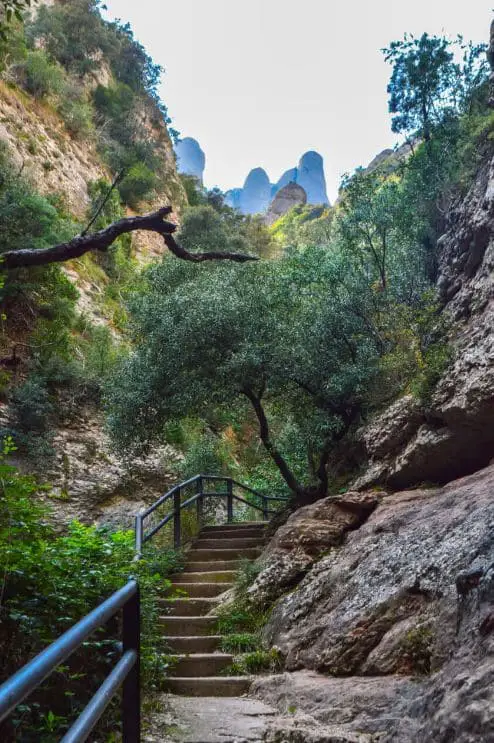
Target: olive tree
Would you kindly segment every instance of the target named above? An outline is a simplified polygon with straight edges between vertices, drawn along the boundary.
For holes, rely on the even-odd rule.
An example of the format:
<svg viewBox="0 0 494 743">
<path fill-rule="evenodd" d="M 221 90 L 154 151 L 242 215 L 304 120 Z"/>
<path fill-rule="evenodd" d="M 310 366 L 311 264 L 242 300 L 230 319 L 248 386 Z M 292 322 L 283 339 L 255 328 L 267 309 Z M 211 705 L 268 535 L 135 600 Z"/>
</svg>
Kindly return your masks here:
<svg viewBox="0 0 494 743">
<path fill-rule="evenodd" d="M 111 432 L 122 448 L 151 443 L 162 435 L 165 421 L 186 416 L 207 417 L 213 409 L 248 405 L 257 419 L 259 438 L 299 503 L 326 495 L 328 485 L 328 462 L 332 448 L 359 419 L 367 385 L 375 373 L 379 350 L 371 315 L 371 291 L 343 254 L 314 248 L 292 254 L 280 260 L 260 262 L 237 268 L 225 265 L 187 266 L 167 260 L 149 269 L 144 286 L 131 300 L 133 350 L 113 380 L 107 396 Z M 307 461 L 305 477 L 296 476 L 273 431 L 272 422 L 280 417 L 294 425 Z"/>
</svg>

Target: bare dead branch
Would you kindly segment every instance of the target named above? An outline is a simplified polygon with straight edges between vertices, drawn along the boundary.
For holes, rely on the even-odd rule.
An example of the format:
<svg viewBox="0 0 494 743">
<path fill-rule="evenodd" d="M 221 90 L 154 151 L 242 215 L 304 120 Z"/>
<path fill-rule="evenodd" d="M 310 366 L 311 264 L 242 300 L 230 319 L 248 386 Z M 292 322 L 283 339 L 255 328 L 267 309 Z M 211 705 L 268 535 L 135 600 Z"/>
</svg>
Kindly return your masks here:
<svg viewBox="0 0 494 743">
<path fill-rule="evenodd" d="M 80 257 L 88 252 L 97 250 L 103 252 L 107 250 L 117 238 L 124 234 L 139 230 L 151 231 L 161 235 L 168 249 L 178 258 L 192 262 L 202 262 L 210 260 L 228 260 L 242 263 L 247 261 L 258 260 L 257 256 L 238 253 L 214 251 L 203 253 L 191 253 L 178 244 L 173 236 L 178 226 L 164 219 L 173 211 L 170 205 L 148 215 L 124 218 L 95 233 L 79 235 L 67 242 L 45 249 L 24 249 L 13 251 L 8 251 L 1 256 L 0 268 L 9 270 L 18 268 L 44 265 L 55 262 L 61 262 Z"/>
</svg>

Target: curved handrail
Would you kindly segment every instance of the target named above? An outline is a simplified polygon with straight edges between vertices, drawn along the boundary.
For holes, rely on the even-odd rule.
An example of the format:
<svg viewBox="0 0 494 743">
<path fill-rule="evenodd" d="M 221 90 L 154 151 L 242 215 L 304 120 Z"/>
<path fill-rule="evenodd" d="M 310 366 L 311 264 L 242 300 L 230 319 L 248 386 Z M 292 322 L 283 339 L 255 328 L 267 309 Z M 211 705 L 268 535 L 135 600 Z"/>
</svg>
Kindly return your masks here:
<svg viewBox="0 0 494 743">
<path fill-rule="evenodd" d="M 227 502 L 227 515 L 228 523 L 233 522 L 233 501 L 240 502 L 261 513 L 266 522 L 275 511 L 269 508 L 271 502 L 286 502 L 287 498 L 276 496 L 268 496 L 228 476 L 198 474 L 174 486 L 149 507 L 137 515 L 135 521 L 135 544 L 137 557 L 141 555 L 143 545 L 148 541 L 173 519 L 174 523 L 174 547 L 179 548 L 181 544 L 181 512 L 196 503 L 200 522 L 203 503 L 206 498 L 223 497 Z M 161 506 L 167 502 L 173 500 L 173 509 L 147 532 L 145 530 L 145 520 Z M 232 493 L 234 485 L 260 499 L 262 505 L 258 505 Z M 226 490 L 218 492 L 209 492 L 202 486 L 208 481 L 225 483 Z M 196 493 L 182 502 L 181 498 L 183 489 L 196 485 Z"/>
</svg>

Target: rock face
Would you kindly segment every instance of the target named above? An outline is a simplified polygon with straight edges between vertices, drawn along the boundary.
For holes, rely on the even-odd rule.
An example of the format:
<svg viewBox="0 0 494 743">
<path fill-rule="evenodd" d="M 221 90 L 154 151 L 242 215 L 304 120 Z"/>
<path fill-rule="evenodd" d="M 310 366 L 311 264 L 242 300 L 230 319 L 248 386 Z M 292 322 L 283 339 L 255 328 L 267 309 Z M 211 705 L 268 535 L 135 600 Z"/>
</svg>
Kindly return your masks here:
<svg viewBox="0 0 494 743">
<path fill-rule="evenodd" d="M 175 147 L 177 159 L 177 169 L 179 173 L 194 176 L 202 185 L 205 165 L 205 155 L 198 142 L 194 138 L 186 137 L 178 142 Z"/>
<path fill-rule="evenodd" d="M 72 413 L 57 428 L 54 441 L 55 458 L 47 461 L 37 473 L 41 482 L 48 482 L 51 486 L 45 498 L 55 516 L 57 525 L 67 524 L 74 518 L 84 523 L 97 523 L 128 529 L 133 527 L 135 514 L 156 500 L 177 480 L 176 468 L 181 458 L 170 446 L 158 447 L 148 456 L 125 461 L 112 450 L 111 443 L 106 433 L 102 414 L 95 408 L 80 408 L 76 414 Z M 16 464 L 30 472 L 34 471 L 32 463 L 21 460 Z"/>
<path fill-rule="evenodd" d="M 240 211 L 244 214 L 255 214 L 264 212 L 268 208 L 271 198 L 271 185 L 267 174 L 264 169 L 259 167 L 251 170 L 247 177 L 240 195 Z"/>
<path fill-rule="evenodd" d="M 292 182 L 296 183 L 298 176 L 298 170 L 296 167 L 285 171 L 277 183 L 273 186 L 274 194 L 283 188 L 287 185 Z"/>
<path fill-rule="evenodd" d="M 240 201 L 242 193 L 242 188 L 235 188 L 230 190 L 225 193 L 225 204 L 230 207 L 234 209 L 240 209 Z"/>
<path fill-rule="evenodd" d="M 438 383 L 426 410 L 420 410 L 412 398 L 404 398 L 372 422 L 363 432 L 362 438 L 367 452 L 368 464 L 364 474 L 353 484 L 360 489 L 376 483 L 383 483 L 395 489 L 426 481 L 445 482 L 476 470 L 490 462 L 494 452 L 494 428 L 492 424 L 494 409 L 494 272 L 494 158 L 482 167 L 463 202 L 456 205 L 448 215 L 448 229 L 438 242 L 438 289 L 447 313 L 454 320 L 451 341 L 454 353 L 453 361 Z"/>
<path fill-rule="evenodd" d="M 291 182 L 279 190 L 270 205 L 264 219 L 266 224 L 271 225 L 282 216 L 295 206 L 307 204 L 307 195 L 304 189 L 299 185 L 293 182 Z"/>
<path fill-rule="evenodd" d="M 368 516 L 376 506 L 382 493 L 347 493 L 341 496 L 331 496 L 299 509 L 278 529 L 263 558 L 263 570 L 249 589 L 251 598 L 257 603 L 265 604 L 271 602 L 299 581 L 321 554 L 341 544 L 346 533 L 358 527 Z"/>
<path fill-rule="evenodd" d="M 299 162 L 297 176 L 297 183 L 305 189 L 307 196 L 307 202 L 310 204 L 330 204 L 327 195 L 325 178 L 323 166 L 323 158 L 316 151 L 309 151 L 303 155 Z"/>
<path fill-rule="evenodd" d="M 304 577 L 276 602 L 265 630 L 266 641 L 280 649 L 290 673 L 258 680 L 253 688 L 265 702 L 275 704 L 282 713 L 293 706 L 297 713 L 310 714 L 321 728 L 321 737 L 313 740 L 355 740 L 350 735 L 378 736 L 379 742 L 420 743 L 468 743 L 475 741 L 494 741 L 494 700 L 492 694 L 494 675 L 494 465 L 440 488 L 406 491 L 386 496 L 370 493 L 352 496 L 345 506 L 360 509 L 360 525 L 346 523 L 346 538 L 341 546 L 341 502 L 335 501 L 331 512 L 329 499 L 320 502 L 324 512 L 310 511 L 294 516 L 278 531 L 264 558 L 266 567 L 257 578 L 257 592 L 265 585 L 274 596 L 272 554 L 281 550 L 305 554 L 324 545 L 328 551 L 301 572 Z M 277 720 L 278 732 L 285 725 L 287 734 L 265 740 L 304 740 L 292 735 L 294 721 Z M 324 726 L 341 726 L 337 738 L 325 737 Z M 340 546 L 331 547 L 331 536 L 340 533 Z M 284 578 L 278 570 L 278 587 L 285 592 Z M 320 677 L 320 672 L 337 678 Z"/>
</svg>

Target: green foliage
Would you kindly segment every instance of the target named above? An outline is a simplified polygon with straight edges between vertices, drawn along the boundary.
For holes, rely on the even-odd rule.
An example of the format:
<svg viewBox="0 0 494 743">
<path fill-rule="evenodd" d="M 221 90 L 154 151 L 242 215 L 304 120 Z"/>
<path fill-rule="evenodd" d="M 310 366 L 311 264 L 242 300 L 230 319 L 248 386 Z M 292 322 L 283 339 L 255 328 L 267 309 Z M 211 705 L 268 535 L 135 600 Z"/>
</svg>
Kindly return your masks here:
<svg viewBox="0 0 494 743">
<path fill-rule="evenodd" d="M 93 214 L 99 211 L 99 215 L 91 228 L 96 231 L 104 228 L 116 221 L 125 217 L 125 211 L 121 205 L 119 191 L 116 187 L 110 194 L 111 184 L 103 178 L 95 182 L 90 183 L 88 189 L 91 200 L 91 205 L 87 219 L 91 219 Z M 104 269 L 110 278 L 114 280 L 112 284 L 114 288 L 116 284 L 122 285 L 134 277 L 135 268 L 131 258 L 132 238 L 129 233 L 120 237 L 103 253 L 93 256 L 93 260 L 97 261 Z"/>
<path fill-rule="evenodd" d="M 434 644 L 434 634 L 430 628 L 425 625 L 420 625 L 408 631 L 401 643 L 402 656 L 406 666 L 407 673 L 412 673 L 420 675 L 427 675 L 431 673 L 432 656 Z"/>
<path fill-rule="evenodd" d="M 279 673 L 283 668 L 283 660 L 280 651 L 276 648 L 272 648 L 268 650 L 260 649 L 237 656 L 229 667 L 225 671 L 226 674 L 235 676 L 265 673 Z"/>
<path fill-rule="evenodd" d="M 4 456 L 14 448 L 8 440 L 0 464 L 0 561 L 3 571 L 3 586 L 0 607 L 0 675 L 5 678 L 109 595 L 125 583 L 131 573 L 138 577 L 142 592 L 143 642 L 142 660 L 144 690 L 160 689 L 168 664 L 167 658 L 158 652 L 158 597 L 170 584 L 165 577 L 181 563 L 175 553 L 149 551 L 139 563 L 134 563 L 133 536 L 131 532 L 112 532 L 103 528 L 90 527 L 74 522 L 64 536 L 57 535 L 49 519 L 49 510 L 39 502 L 39 487 L 32 478 L 21 475 L 6 463 Z M 58 740 L 101 682 L 118 655 L 118 625 L 114 620 L 106 628 L 95 633 L 69 661 L 58 669 L 12 718 L 12 726 L 22 725 L 23 741 Z M 117 721 L 107 712 L 106 726 L 113 729 Z"/>
<path fill-rule="evenodd" d="M 389 100 L 389 111 L 393 114 L 392 127 L 394 132 L 416 133 L 426 140 L 430 139 L 434 128 L 443 123 L 448 116 L 455 115 L 467 106 L 474 89 L 478 87 L 487 76 L 487 65 L 484 54 L 486 47 L 482 45 L 465 44 L 461 36 L 453 43 L 444 37 L 431 37 L 425 32 L 419 39 L 405 34 L 404 40 L 392 42 L 389 48 L 383 50 L 386 60 L 393 65 L 393 72 L 388 86 Z M 456 61 L 455 54 L 461 57 L 461 62 Z"/>
<path fill-rule="evenodd" d="M 0 40 L 5 41 L 10 34 L 12 21 L 16 21 L 22 24 L 24 17 L 24 12 L 29 9 L 36 0 L 0 0 Z"/>
<path fill-rule="evenodd" d="M 34 50 L 28 52 L 25 62 L 22 66 L 23 82 L 23 86 L 28 93 L 39 99 L 45 98 L 51 95 L 60 95 L 64 89 L 65 77 L 63 70 L 60 66 L 53 64 L 43 50 Z"/>
<path fill-rule="evenodd" d="M 212 475 L 229 474 L 225 460 L 222 454 L 220 445 L 218 441 L 209 431 L 201 435 L 197 440 L 192 442 L 187 448 L 185 457 L 180 468 L 181 476 L 186 479 L 199 473 Z"/>
<path fill-rule="evenodd" d="M 258 647 L 259 641 L 258 635 L 254 633 L 240 633 L 236 634 L 232 633 L 223 637 L 221 643 L 221 651 L 225 653 L 231 653 L 236 654 L 255 651 Z"/>
<path fill-rule="evenodd" d="M 332 235 L 331 226 L 333 218 L 333 212 L 332 208 L 315 205 L 307 205 L 303 206 L 294 206 L 271 226 L 271 233 L 275 241 L 283 247 L 287 246 L 302 247 L 308 245 L 327 245 Z"/>
<path fill-rule="evenodd" d="M 139 204 L 143 199 L 151 197 L 158 184 L 158 180 L 156 174 L 145 164 L 139 162 L 132 165 L 119 185 L 119 190 L 124 202 L 133 208 L 137 208 Z"/>
</svg>

